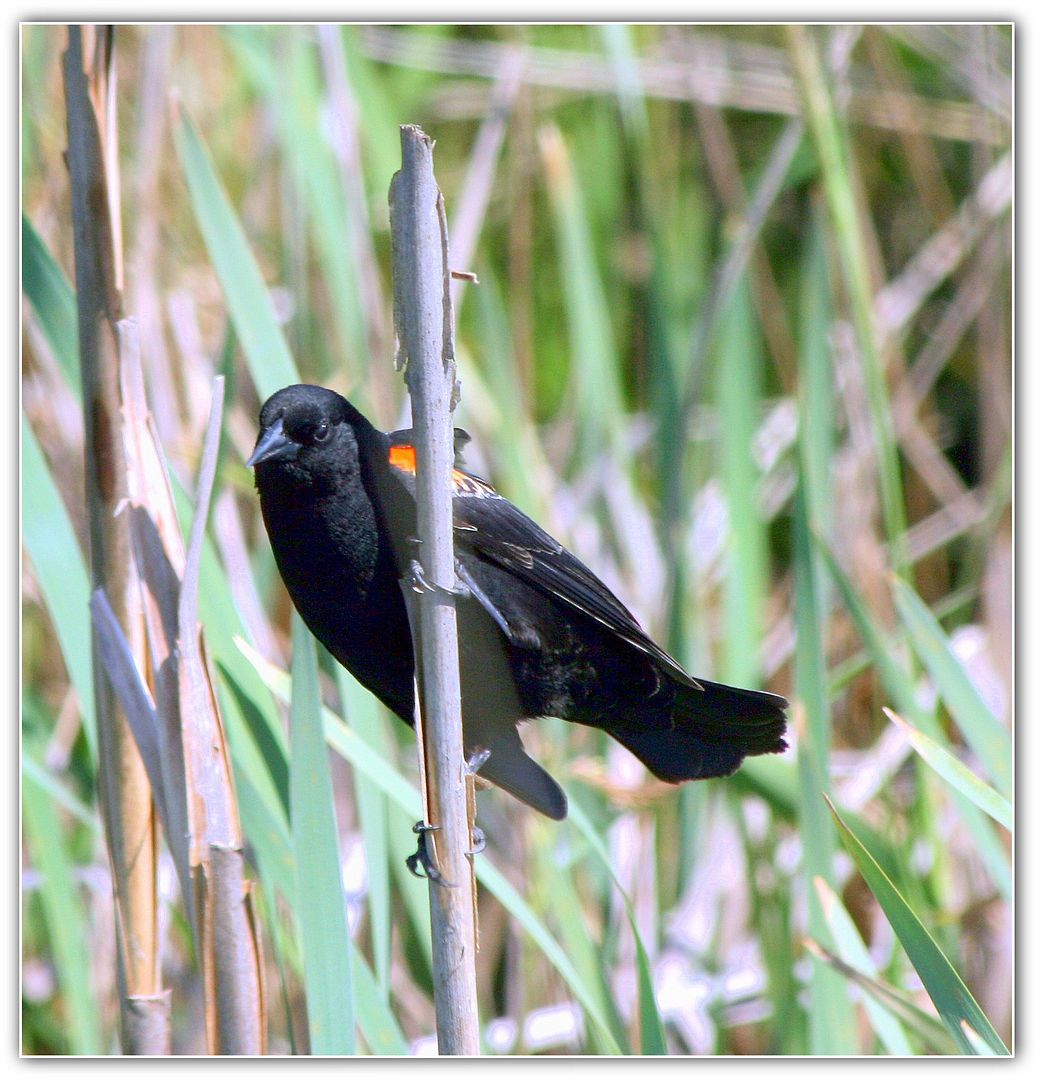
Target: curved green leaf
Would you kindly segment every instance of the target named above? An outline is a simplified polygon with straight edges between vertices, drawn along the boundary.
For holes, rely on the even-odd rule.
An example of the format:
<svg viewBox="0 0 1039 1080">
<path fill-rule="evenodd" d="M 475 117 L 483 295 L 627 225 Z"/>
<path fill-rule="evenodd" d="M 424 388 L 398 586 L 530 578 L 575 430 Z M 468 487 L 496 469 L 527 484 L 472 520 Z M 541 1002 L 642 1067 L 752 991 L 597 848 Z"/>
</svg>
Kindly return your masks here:
<svg viewBox="0 0 1039 1080">
<path fill-rule="evenodd" d="M 990 1022 L 942 951 L 865 846 L 842 819 L 831 802 L 830 807 L 843 842 L 861 874 L 876 898 L 954 1040 L 964 1054 L 975 1055 L 975 1048 L 963 1032 L 962 1025 L 966 1022 L 996 1053 L 1005 1055 L 1009 1052 Z"/>
</svg>

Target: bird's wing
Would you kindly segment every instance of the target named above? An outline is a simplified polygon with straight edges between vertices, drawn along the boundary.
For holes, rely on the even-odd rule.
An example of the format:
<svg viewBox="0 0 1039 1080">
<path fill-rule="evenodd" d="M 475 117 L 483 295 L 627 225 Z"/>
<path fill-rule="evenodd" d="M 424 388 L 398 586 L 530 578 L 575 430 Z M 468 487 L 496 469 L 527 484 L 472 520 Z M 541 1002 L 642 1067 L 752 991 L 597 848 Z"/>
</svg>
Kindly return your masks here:
<svg viewBox="0 0 1039 1080">
<path fill-rule="evenodd" d="M 593 572 L 524 513 L 496 492 L 491 483 L 457 466 L 453 468 L 455 548 L 474 552 L 480 558 L 509 572 L 530 587 L 586 615 L 663 666 L 674 679 L 698 690 L 701 685 L 645 633 L 632 614 Z M 390 434 L 389 458 L 390 470 L 414 496 L 415 452 L 408 430 Z M 510 613 L 486 597 L 470 567 L 470 581 L 464 582 L 508 637 Z"/>
<path fill-rule="evenodd" d="M 454 516 L 457 547 L 473 551 L 482 559 L 511 573 L 530 587 L 584 614 L 662 665 L 673 678 L 694 688 L 700 685 L 645 633 L 632 614 L 599 578 L 561 544 L 506 499 L 502 498 L 483 480 L 457 469 L 463 475 L 455 483 Z M 498 615 L 507 622 L 510 613 L 496 609 Z"/>
</svg>

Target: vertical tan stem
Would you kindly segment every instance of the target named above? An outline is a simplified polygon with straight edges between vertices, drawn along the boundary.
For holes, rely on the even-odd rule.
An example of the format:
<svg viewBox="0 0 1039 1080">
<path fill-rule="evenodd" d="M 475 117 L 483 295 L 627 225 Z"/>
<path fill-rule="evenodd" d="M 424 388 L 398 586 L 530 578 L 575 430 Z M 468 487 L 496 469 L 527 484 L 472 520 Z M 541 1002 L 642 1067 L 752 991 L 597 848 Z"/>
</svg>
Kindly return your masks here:
<svg viewBox="0 0 1039 1080">
<path fill-rule="evenodd" d="M 63 61 L 65 85 L 81 371 L 85 426 L 85 457 L 92 588 L 104 588 L 140 665 L 144 667 L 143 629 L 138 582 L 132 570 L 127 516 L 117 512 L 127 495 L 126 464 L 120 433 L 120 392 L 116 326 L 122 302 L 116 285 L 117 247 L 111 212 L 112 188 L 107 181 L 101 127 L 87 84 L 81 28 L 72 25 Z M 169 1035 L 153 1047 L 146 1032 L 156 1030 L 151 1022 L 138 1031 L 137 1010 L 130 1007 L 129 998 L 151 998 L 160 992 L 156 900 L 156 836 L 150 788 L 136 745 L 99 660 L 95 638 L 95 691 L 98 729 L 100 797 L 112 869 L 119 942 L 119 978 L 124 1049 L 131 1053 L 163 1053 Z M 111 97 L 105 70 L 94 71 L 94 81 Z"/>
<path fill-rule="evenodd" d="M 435 586 L 418 597 L 416 658 L 421 677 L 424 745 L 429 822 L 436 826 L 435 849 L 440 871 L 451 885 L 430 882 L 435 1007 L 440 1054 L 471 1055 L 479 1053 L 478 1005 L 476 1000 L 474 891 L 469 861 L 470 831 L 467 810 L 455 602 L 449 590 L 455 586 L 452 511 L 453 434 L 451 420 L 455 390 L 446 222 L 441 195 L 433 174 L 433 141 L 417 126 L 401 128 L 402 168 L 395 176 L 390 190 L 395 320 L 399 358 L 406 361 L 406 378 L 412 399 L 416 450 L 419 552 L 425 579 Z"/>
</svg>

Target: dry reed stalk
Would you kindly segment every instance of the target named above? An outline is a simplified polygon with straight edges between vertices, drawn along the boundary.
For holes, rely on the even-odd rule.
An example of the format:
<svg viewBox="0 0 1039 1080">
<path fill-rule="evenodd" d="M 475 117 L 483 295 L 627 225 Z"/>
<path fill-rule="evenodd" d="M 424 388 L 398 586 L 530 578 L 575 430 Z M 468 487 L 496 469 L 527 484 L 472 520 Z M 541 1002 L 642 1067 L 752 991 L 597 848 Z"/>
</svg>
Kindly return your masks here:
<svg viewBox="0 0 1039 1080">
<path fill-rule="evenodd" d="M 439 1053 L 450 1055 L 479 1054 L 479 1025 L 475 970 L 476 933 L 475 884 L 467 853 L 471 848 L 471 777 L 467 776 L 463 749 L 457 632 L 453 591 L 455 581 L 452 506 L 453 433 L 451 419 L 456 393 L 446 219 L 443 200 L 433 174 L 433 141 L 418 127 L 407 125 L 401 128 L 402 168 L 394 177 L 390 193 L 393 254 L 394 315 L 399 357 L 407 363 L 405 375 L 412 398 L 417 459 L 416 494 L 421 561 L 425 580 L 431 583 L 417 598 L 403 582 L 416 644 L 416 668 L 420 674 L 421 700 L 416 725 L 423 768 L 426 824 L 436 827 L 432 835 L 437 866 L 448 884 L 430 879 L 429 889 L 433 945 L 433 976 Z"/>
<path fill-rule="evenodd" d="M 106 589 L 138 663 L 145 661 L 144 626 L 139 600 L 140 586 L 130 555 L 129 518 L 117 512 L 127 497 L 127 463 L 120 433 L 119 344 L 117 326 L 122 314 L 122 298 L 117 285 L 120 262 L 118 255 L 118 187 L 106 176 L 106 164 L 114 160 L 115 133 L 108 104 L 114 102 L 111 29 L 85 33 L 71 25 L 63 60 L 68 136 L 67 162 L 70 174 L 83 409 L 91 587 Z M 137 747 L 100 662 L 95 634 L 95 691 L 99 756 L 99 794 L 112 873 L 118 942 L 118 979 L 123 1050 L 127 1053 L 164 1053 L 170 1036 L 149 1009 L 144 1023 L 131 999 L 153 999 L 161 993 L 156 884 L 156 835 L 150 787 Z"/>
</svg>

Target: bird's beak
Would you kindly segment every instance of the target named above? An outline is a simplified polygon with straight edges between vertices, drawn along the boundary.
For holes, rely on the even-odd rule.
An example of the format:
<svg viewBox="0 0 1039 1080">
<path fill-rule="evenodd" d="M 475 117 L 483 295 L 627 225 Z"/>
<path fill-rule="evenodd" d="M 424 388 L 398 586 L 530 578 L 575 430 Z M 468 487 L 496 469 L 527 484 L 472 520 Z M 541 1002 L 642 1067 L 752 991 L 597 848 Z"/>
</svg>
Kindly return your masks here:
<svg viewBox="0 0 1039 1080">
<path fill-rule="evenodd" d="M 246 463 L 247 467 L 253 467 L 262 462 L 281 460 L 290 461 L 296 458 L 301 447 L 299 443 L 294 440 L 283 431 L 283 419 L 279 417 L 274 423 L 260 433 L 255 449 Z"/>
</svg>

